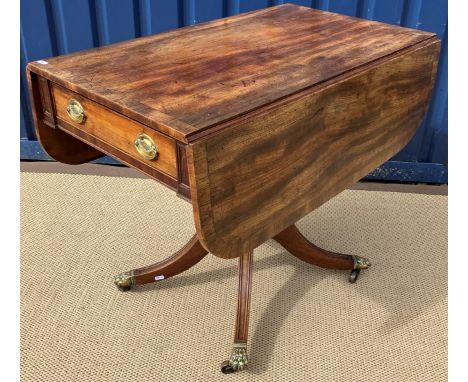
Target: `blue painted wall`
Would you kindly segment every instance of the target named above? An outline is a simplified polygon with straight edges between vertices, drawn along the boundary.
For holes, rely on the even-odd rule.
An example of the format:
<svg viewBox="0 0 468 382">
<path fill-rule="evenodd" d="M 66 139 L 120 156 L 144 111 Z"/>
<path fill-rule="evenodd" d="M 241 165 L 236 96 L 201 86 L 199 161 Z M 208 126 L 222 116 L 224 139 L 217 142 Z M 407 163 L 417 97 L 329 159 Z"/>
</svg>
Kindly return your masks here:
<svg viewBox="0 0 468 382">
<path fill-rule="evenodd" d="M 21 0 L 21 116 L 20 121 L 21 159 L 42 160 L 48 159 L 36 141 L 31 114 L 31 109 L 24 69 L 27 62 L 147 35 L 163 32 L 172 29 L 283 3 L 281 0 Z M 448 118 L 447 73 L 447 1 L 443 0 L 298 0 L 289 2 L 353 16 L 435 32 L 443 42 L 436 83 L 429 110 L 421 126 L 412 141 L 396 156 L 368 176 L 369 179 L 441 183 L 447 183 L 447 122 Z M 106 157 L 105 163 L 116 163 Z"/>
</svg>

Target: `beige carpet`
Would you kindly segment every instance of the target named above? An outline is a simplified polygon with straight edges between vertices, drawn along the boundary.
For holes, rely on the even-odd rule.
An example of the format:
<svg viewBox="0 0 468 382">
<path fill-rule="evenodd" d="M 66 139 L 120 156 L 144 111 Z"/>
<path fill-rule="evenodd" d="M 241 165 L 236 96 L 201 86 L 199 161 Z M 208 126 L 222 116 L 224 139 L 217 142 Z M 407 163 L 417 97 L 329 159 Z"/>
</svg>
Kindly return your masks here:
<svg viewBox="0 0 468 382">
<path fill-rule="evenodd" d="M 179 381 L 444 381 L 447 377 L 447 197 L 384 192 L 346 191 L 299 222 L 298 226 L 311 241 L 328 249 L 362 255 L 372 259 L 373 265 L 369 271 L 364 271 L 356 284 L 347 283 L 348 272 L 321 269 L 302 263 L 270 240 L 255 251 L 249 346 L 250 362 L 248 370 L 232 375 L 221 375 L 218 365 L 230 352 L 236 302 L 237 260 L 222 260 L 211 255 L 182 275 L 126 293 L 118 292 L 110 279 L 114 274 L 161 260 L 183 245 L 194 232 L 191 206 L 152 180 L 76 175 L 23 173 L 21 191 L 21 358 L 22 380 L 36 382 Z"/>
</svg>

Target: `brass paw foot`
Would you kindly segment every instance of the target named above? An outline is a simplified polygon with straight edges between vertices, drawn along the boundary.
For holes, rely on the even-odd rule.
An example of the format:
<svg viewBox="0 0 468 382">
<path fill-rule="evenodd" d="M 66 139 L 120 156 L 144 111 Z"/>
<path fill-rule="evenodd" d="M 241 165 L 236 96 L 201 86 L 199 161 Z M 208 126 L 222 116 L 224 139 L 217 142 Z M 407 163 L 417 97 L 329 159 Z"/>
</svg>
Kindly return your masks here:
<svg viewBox="0 0 468 382">
<path fill-rule="evenodd" d="M 222 373 L 227 374 L 242 370 L 246 367 L 248 363 L 247 348 L 246 344 L 242 343 L 237 343 L 232 350 L 231 355 L 229 360 L 222 363 L 221 368 Z"/>
<path fill-rule="evenodd" d="M 358 256 L 353 256 L 354 260 L 354 266 L 349 277 L 349 282 L 351 283 L 355 283 L 362 269 L 367 269 L 371 266 L 371 262 L 366 258 Z"/>
<path fill-rule="evenodd" d="M 134 278 L 133 271 L 130 271 L 119 274 L 112 279 L 119 290 L 124 292 L 130 290 L 132 286 L 133 284 L 134 286 Z"/>
</svg>

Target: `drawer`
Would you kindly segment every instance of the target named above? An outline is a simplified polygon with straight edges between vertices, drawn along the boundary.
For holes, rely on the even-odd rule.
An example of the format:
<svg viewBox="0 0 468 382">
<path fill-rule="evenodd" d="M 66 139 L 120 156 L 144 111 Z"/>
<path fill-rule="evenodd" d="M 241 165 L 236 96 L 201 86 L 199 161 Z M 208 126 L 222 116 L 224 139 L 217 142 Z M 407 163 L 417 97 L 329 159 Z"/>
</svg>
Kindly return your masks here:
<svg viewBox="0 0 468 382">
<path fill-rule="evenodd" d="M 66 128 L 62 122 L 69 124 L 90 136 L 126 154 L 137 161 L 145 164 L 172 177 L 177 179 L 177 149 L 175 140 L 107 108 L 74 92 L 52 83 L 52 93 L 58 125 Z M 83 121 L 80 120 L 83 115 Z"/>
</svg>

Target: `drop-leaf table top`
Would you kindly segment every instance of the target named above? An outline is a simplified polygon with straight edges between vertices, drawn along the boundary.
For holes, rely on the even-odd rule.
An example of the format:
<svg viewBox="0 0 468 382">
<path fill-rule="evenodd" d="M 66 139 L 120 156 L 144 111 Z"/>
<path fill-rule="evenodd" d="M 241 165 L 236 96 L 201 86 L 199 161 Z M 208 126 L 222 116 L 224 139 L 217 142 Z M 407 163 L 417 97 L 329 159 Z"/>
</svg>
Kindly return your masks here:
<svg viewBox="0 0 468 382">
<path fill-rule="evenodd" d="M 434 81 L 440 43 L 434 34 L 287 4 L 142 38 L 30 63 L 28 69 L 37 133 L 44 148 L 54 159 L 71 164 L 85 163 L 107 153 L 172 188 L 192 203 L 198 238 L 207 251 L 224 258 L 238 257 L 268 240 L 364 176 L 404 147 L 420 124 L 428 105 Z"/>
</svg>

